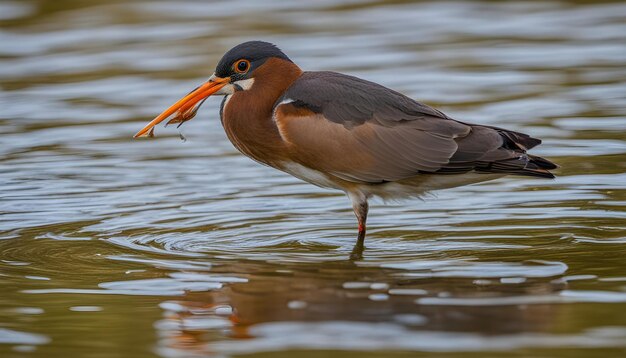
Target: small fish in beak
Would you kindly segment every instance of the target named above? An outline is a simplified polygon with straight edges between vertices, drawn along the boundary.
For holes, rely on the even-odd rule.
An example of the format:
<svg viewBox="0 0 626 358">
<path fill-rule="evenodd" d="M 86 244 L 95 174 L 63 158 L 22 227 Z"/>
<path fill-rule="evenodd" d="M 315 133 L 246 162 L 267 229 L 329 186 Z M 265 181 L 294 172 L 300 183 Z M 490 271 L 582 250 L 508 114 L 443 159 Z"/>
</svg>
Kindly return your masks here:
<svg viewBox="0 0 626 358">
<path fill-rule="evenodd" d="M 184 123 L 194 118 L 197 112 L 202 105 L 206 100 L 206 98 L 194 106 L 186 110 L 180 109 L 176 112 L 176 115 L 165 124 L 165 127 L 172 124 L 178 124 L 177 129 Z"/>
<path fill-rule="evenodd" d="M 167 109 L 155 118 L 142 129 L 134 135 L 134 138 L 145 136 L 154 137 L 154 127 L 174 113 L 177 114 L 166 124 L 183 123 L 192 119 L 195 115 L 200 107 L 208 97 L 217 92 L 231 82 L 229 77 L 224 78 L 212 76 L 211 79 L 195 89 Z"/>
</svg>

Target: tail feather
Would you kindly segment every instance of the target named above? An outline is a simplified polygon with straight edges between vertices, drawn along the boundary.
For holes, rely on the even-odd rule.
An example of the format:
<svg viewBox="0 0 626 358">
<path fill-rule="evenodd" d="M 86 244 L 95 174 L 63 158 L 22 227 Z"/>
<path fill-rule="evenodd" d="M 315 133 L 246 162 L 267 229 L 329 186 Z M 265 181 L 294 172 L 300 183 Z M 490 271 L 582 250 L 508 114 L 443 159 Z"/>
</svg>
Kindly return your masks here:
<svg viewBox="0 0 626 358">
<path fill-rule="evenodd" d="M 530 162 L 531 163 L 535 165 L 539 168 L 541 169 L 545 169 L 549 170 L 558 168 L 558 165 L 542 157 L 537 156 L 533 155 L 528 155 Z"/>
<path fill-rule="evenodd" d="M 552 173 L 547 170 L 554 169 L 558 166 L 544 158 L 525 154 L 521 154 L 520 156 L 504 160 L 491 162 L 485 162 L 478 165 L 474 168 L 477 172 L 494 173 L 503 173 L 527 176 L 549 178 L 556 178 Z"/>
<path fill-rule="evenodd" d="M 498 173 L 519 175 L 548 178 L 554 178 L 553 174 L 548 171 L 559 167 L 547 159 L 538 156 L 527 154 L 528 150 L 540 144 L 541 140 L 522 133 L 495 127 L 476 125 L 472 125 L 472 130 L 468 135 L 457 139 L 458 149 L 450 159 L 449 163 L 436 172 L 443 174 L 455 174 L 472 171 L 483 173 Z"/>
<path fill-rule="evenodd" d="M 498 127 L 484 126 L 495 130 L 503 137 L 504 141 L 503 147 L 507 149 L 516 150 L 520 150 L 525 152 L 537 146 L 542 143 L 542 141 L 527 134 L 519 132 L 503 129 Z"/>
</svg>

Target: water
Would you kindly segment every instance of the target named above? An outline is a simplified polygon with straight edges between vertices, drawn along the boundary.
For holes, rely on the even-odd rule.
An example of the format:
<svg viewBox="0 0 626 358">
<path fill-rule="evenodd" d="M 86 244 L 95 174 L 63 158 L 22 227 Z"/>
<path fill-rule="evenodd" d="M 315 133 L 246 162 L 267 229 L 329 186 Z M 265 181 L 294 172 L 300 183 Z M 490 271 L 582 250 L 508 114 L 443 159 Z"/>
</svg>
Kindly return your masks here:
<svg viewBox="0 0 626 358">
<path fill-rule="evenodd" d="M 0 1 L 0 322 L 0 355 L 4 357 L 191 357 L 202 356 L 307 357 L 502 356 L 622 356 L 626 350 L 626 74 L 626 4 L 619 2 L 467 2 L 323 1 L 319 2 L 169 1 L 25 1 Z M 188 140 L 182 143 L 176 128 L 158 128 L 155 140 L 131 140 L 132 135 L 160 111 L 208 77 L 225 49 L 250 38 L 275 42 L 304 69 L 342 71 L 379 82 L 439 108 L 454 118 L 525 131 L 545 140 L 534 152 L 561 164 L 556 181 L 510 178 L 439 192 L 421 201 L 372 205 L 364 259 L 348 261 L 357 227 L 348 200 L 340 193 L 323 190 L 257 164 L 237 153 L 225 136 L 218 120 L 219 99 L 208 100 L 196 119 L 180 128 Z"/>
</svg>

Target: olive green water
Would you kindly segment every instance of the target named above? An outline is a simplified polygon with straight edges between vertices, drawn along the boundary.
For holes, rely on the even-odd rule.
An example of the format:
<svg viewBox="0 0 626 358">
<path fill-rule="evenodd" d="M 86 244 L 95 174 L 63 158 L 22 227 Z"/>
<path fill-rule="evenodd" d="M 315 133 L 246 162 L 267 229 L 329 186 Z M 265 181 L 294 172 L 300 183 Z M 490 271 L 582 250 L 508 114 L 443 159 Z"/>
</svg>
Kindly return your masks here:
<svg viewBox="0 0 626 358">
<path fill-rule="evenodd" d="M 169 1 L 24 1 L 0 1 L 0 357 L 414 357 L 618 357 L 626 355 L 626 6 L 624 2 L 483 2 L 323 1 L 319 2 Z M 153 140 L 130 139 L 152 117 L 208 77 L 224 51 L 249 38 L 273 41 L 304 69 L 341 71 L 379 82 L 439 108 L 454 118 L 525 131 L 545 140 L 534 152 L 561 164 L 556 181 L 510 178 L 439 192 L 421 201 L 372 205 L 364 259 L 348 261 L 357 228 L 348 199 L 339 193 L 323 190 L 258 164 L 238 154 L 226 138 L 218 120 L 219 99 L 208 100 L 196 119 L 180 128 L 188 141 L 182 142 L 176 129 L 159 127 Z"/>
</svg>

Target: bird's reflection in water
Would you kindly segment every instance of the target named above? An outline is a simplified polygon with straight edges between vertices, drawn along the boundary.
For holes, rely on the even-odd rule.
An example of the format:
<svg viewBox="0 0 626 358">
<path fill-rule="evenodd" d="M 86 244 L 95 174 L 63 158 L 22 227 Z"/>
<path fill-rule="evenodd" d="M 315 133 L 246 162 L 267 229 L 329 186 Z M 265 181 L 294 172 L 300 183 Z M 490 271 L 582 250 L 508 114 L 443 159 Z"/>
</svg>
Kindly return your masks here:
<svg viewBox="0 0 626 358">
<path fill-rule="evenodd" d="M 300 348 L 313 348 L 318 342 L 323 347 L 345 344 L 344 339 L 354 340 L 354 346 L 367 340 L 375 330 L 384 329 L 394 332 L 396 340 L 414 340 L 416 332 L 470 333 L 487 337 L 551 331 L 558 315 L 568 306 L 533 302 L 506 303 L 506 297 L 551 297 L 564 288 L 562 283 L 552 278 L 528 278 L 512 282 L 495 279 L 458 278 L 452 277 L 407 278 L 401 270 L 364 267 L 350 260 L 318 264 L 267 264 L 249 263 L 235 267 L 220 266 L 215 269 L 226 272 L 237 272 L 249 281 L 244 283 L 232 283 L 220 290 L 201 293 L 190 293 L 179 299 L 162 303 L 164 317 L 156 326 L 160 334 L 159 348 L 168 356 L 190 356 L 229 351 L 222 343 L 237 342 L 244 344 L 280 332 L 282 324 L 289 334 L 270 337 L 274 345 L 292 347 L 303 340 L 309 342 L 309 346 Z M 456 306 L 419 303 L 424 298 L 468 298 L 480 303 L 480 299 L 489 300 L 490 305 L 462 304 Z M 316 332 L 333 332 L 332 324 L 336 329 L 353 331 L 324 336 L 327 341 L 321 342 Z M 324 325 L 324 330 L 315 330 L 316 325 Z M 503 297 L 502 305 L 492 303 Z"/>
</svg>

